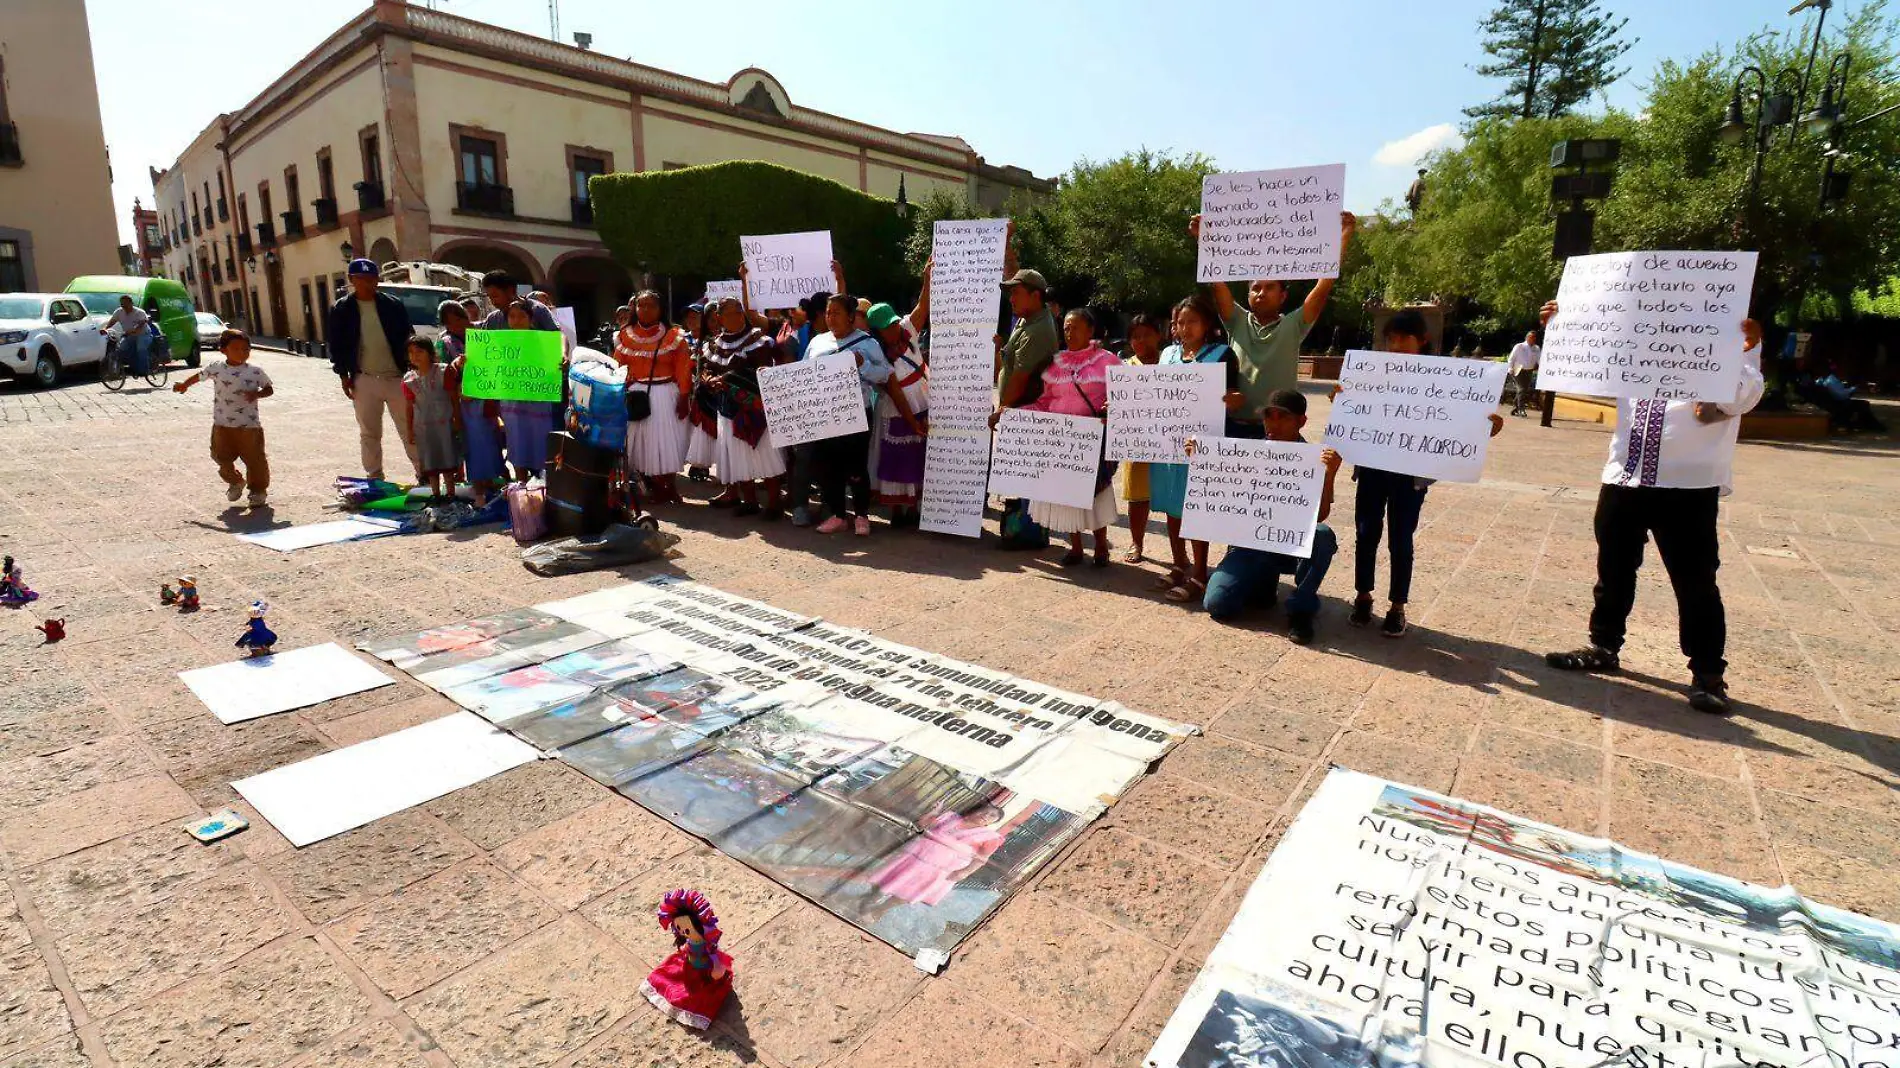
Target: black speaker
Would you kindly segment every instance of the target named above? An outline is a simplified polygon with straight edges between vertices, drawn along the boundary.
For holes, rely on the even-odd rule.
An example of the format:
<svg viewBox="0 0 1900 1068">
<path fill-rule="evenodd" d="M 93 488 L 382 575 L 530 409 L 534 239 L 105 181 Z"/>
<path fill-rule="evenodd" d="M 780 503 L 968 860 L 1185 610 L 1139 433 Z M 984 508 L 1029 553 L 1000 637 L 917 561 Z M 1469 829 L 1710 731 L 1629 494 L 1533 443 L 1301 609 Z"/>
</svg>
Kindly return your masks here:
<svg viewBox="0 0 1900 1068">
<path fill-rule="evenodd" d="M 592 445 L 563 431 L 554 431 L 548 437 L 548 463 L 545 474 L 546 484 L 547 519 L 552 532 L 564 537 L 597 534 L 610 523 L 610 485 L 621 455 L 615 450 Z"/>
</svg>

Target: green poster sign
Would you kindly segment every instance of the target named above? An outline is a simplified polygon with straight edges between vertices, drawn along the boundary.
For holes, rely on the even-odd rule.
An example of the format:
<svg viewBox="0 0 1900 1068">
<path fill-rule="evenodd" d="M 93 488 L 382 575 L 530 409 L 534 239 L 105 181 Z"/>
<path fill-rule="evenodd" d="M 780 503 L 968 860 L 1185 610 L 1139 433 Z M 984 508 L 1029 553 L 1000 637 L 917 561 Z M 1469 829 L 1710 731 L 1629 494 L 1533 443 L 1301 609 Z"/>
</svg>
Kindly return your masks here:
<svg viewBox="0 0 1900 1068">
<path fill-rule="evenodd" d="M 562 398 L 563 335 L 554 331 L 469 329 L 466 335 L 462 394 L 471 398 L 539 402 L 560 402 Z"/>
</svg>

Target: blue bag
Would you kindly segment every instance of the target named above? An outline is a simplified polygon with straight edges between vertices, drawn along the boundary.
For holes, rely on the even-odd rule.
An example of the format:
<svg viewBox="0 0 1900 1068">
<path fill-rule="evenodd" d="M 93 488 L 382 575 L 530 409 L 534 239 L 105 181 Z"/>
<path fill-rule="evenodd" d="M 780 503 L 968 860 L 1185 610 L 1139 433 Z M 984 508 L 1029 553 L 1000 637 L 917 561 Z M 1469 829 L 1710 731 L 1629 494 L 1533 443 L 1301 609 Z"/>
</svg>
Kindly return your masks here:
<svg viewBox="0 0 1900 1068">
<path fill-rule="evenodd" d="M 594 360 L 576 360 L 569 369 L 570 419 L 574 436 L 591 445 L 620 452 L 625 449 L 627 429 L 626 389 L 623 368 Z"/>
</svg>

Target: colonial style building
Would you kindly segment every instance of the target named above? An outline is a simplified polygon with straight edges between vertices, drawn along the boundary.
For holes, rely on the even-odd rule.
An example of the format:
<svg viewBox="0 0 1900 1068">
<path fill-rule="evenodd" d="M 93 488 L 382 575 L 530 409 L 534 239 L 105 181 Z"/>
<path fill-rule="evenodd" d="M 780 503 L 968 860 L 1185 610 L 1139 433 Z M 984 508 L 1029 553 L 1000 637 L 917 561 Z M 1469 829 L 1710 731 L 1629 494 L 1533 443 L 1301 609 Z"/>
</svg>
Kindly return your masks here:
<svg viewBox="0 0 1900 1068">
<path fill-rule="evenodd" d="M 168 250 L 165 273 L 186 280 L 199 301 L 266 334 L 321 339 L 323 309 L 351 252 L 377 260 L 437 260 L 477 270 L 504 268 L 555 292 L 585 323 L 630 294 L 634 279 L 609 256 L 593 226 L 586 181 L 595 174 L 668 169 L 732 159 L 761 159 L 821 175 L 881 196 L 919 199 L 938 189 L 995 208 L 1016 188 L 1047 190 L 1051 185 L 1018 168 L 992 166 L 958 137 L 901 133 L 796 106 L 772 75 L 750 67 L 719 85 L 394 0 L 376 0 L 373 7 L 341 28 L 243 108 L 217 117 L 169 168 L 151 174 Z"/>
<path fill-rule="evenodd" d="M 82 0 L 37 0 L 6 5 L 0 15 L 0 291 L 58 291 L 78 275 L 119 273 L 119 245 L 86 10 Z"/>
</svg>

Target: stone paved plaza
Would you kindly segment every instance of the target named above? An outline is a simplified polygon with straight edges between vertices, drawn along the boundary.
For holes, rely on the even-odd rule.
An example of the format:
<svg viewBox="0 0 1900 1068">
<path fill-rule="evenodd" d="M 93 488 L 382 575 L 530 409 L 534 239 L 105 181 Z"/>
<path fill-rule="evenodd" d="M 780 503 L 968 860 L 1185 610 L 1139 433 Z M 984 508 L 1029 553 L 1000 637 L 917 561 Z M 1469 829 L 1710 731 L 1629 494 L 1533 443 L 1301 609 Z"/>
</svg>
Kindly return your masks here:
<svg viewBox="0 0 1900 1068">
<path fill-rule="evenodd" d="M 418 629 L 624 582 L 619 573 L 537 579 L 504 534 L 427 535 L 277 554 L 233 539 L 231 532 L 322 520 L 333 475 L 357 470 L 355 422 L 323 362 L 264 352 L 279 395 L 263 403 L 275 481 L 268 513 L 228 510 L 206 450 L 210 397 L 74 382 L 44 394 L 0 386 L 0 550 L 18 557 L 41 602 L 0 616 L 0 872 L 0 1068 L 669 1066 L 1136 1066 L 1299 805 L 1331 762 L 1460 796 L 1884 918 L 1900 921 L 1900 475 L 1892 441 L 1742 445 L 1721 535 L 1736 715 L 1716 720 L 1685 708 L 1672 598 L 1658 563 L 1646 567 L 1622 677 L 1595 680 L 1551 673 L 1536 654 L 1582 640 L 1594 563 L 1590 516 L 1607 437 L 1601 426 L 1509 420 L 1481 486 L 1437 485 L 1425 505 L 1411 635 L 1397 643 L 1344 624 L 1350 589 L 1350 487 L 1342 479 L 1341 548 L 1313 647 L 1290 646 L 1278 615 L 1235 629 L 1157 599 L 1154 566 L 1077 570 L 958 539 L 879 530 L 868 540 L 752 523 L 694 504 L 666 515 L 685 540 L 666 569 L 739 594 L 1204 727 L 966 942 L 939 977 L 556 762 L 540 762 L 300 851 L 263 824 L 210 847 L 179 830 L 187 818 L 236 801 L 229 781 L 447 714 L 454 706 L 411 681 L 239 726 L 220 726 L 175 674 L 232 658 L 248 601 L 266 598 L 283 649 Z M 644 1005 L 637 986 L 671 947 L 651 917 L 658 895 L 677 884 L 705 888 L 725 920 L 738 994 L 707 1039 L 687 1032 Z M 186 571 L 198 575 L 206 610 L 189 617 L 156 606 L 159 583 Z M 71 637 L 43 647 L 32 623 L 63 615 Z"/>
</svg>

